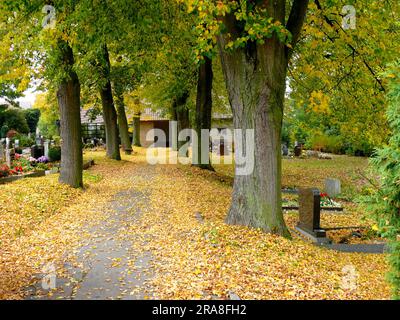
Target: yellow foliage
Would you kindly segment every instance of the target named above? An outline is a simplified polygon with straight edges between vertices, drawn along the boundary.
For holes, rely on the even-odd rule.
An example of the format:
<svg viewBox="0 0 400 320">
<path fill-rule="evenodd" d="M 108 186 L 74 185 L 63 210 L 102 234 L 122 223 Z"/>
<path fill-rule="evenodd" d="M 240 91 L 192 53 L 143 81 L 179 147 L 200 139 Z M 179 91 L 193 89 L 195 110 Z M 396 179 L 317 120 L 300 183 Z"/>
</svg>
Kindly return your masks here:
<svg viewBox="0 0 400 320">
<path fill-rule="evenodd" d="M 326 95 L 321 91 L 313 91 L 311 94 L 309 102 L 310 102 L 310 108 L 315 112 L 320 113 L 324 113 L 329 114 L 330 112 L 329 104 L 330 100 L 328 96 Z"/>
</svg>

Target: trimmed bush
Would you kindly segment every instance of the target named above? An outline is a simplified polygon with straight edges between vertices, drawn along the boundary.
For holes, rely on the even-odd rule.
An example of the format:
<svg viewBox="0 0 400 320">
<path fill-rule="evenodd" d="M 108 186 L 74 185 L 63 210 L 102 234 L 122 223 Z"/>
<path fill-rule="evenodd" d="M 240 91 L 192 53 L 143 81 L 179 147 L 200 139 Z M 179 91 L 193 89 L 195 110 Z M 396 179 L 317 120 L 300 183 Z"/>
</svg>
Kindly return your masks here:
<svg viewBox="0 0 400 320">
<path fill-rule="evenodd" d="M 311 149 L 325 152 L 337 154 L 341 154 L 344 153 L 344 145 L 340 136 L 330 136 L 322 134 L 321 134 L 313 136 L 311 139 L 310 138 L 307 142 L 306 147 Z"/>
<path fill-rule="evenodd" d="M 49 157 L 52 162 L 56 161 L 60 161 L 61 159 L 61 147 L 57 146 L 49 148 Z"/>
</svg>

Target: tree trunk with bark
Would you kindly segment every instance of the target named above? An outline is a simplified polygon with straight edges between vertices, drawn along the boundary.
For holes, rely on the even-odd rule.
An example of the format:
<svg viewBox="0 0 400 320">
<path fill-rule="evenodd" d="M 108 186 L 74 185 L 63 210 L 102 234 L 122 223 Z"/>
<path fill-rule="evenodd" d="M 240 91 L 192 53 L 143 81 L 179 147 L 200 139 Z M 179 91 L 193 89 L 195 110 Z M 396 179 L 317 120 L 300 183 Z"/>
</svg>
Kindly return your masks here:
<svg viewBox="0 0 400 320">
<path fill-rule="evenodd" d="M 189 97 L 189 92 L 185 93 L 180 97 L 176 98 L 173 102 L 173 111 L 176 117 L 178 135 L 182 130 L 190 128 L 190 124 L 189 111 L 186 106 L 187 101 Z M 176 145 L 177 145 L 178 150 L 176 151 L 179 151 L 182 146 L 187 142 L 185 141 L 178 141 Z M 189 152 L 185 152 L 181 151 L 178 155 L 181 157 L 187 157 Z"/>
<path fill-rule="evenodd" d="M 140 114 L 135 114 L 133 118 L 133 142 L 134 146 L 141 147 L 140 136 L 140 120 L 141 114 L 139 113 Z"/>
<path fill-rule="evenodd" d="M 197 150 L 193 150 L 194 158 L 197 158 L 198 163 L 194 165 L 206 170 L 214 170 L 210 162 L 209 151 L 209 137 L 207 141 L 203 141 L 201 131 L 204 129 L 211 130 L 212 114 L 212 87 L 213 81 L 212 60 L 206 56 L 204 63 L 200 65 L 199 69 L 197 89 L 195 124 L 195 128 L 198 138 L 198 143 Z M 203 154 L 202 150 L 206 150 L 207 154 Z M 202 148 L 202 143 L 205 146 Z"/>
<path fill-rule="evenodd" d="M 123 95 L 121 91 L 115 85 L 117 111 L 119 131 L 121 140 L 122 147 L 124 151 L 128 155 L 132 153 L 132 148 L 131 141 L 129 133 L 129 128 L 125 107 Z"/>
<path fill-rule="evenodd" d="M 117 119 L 117 112 L 116 112 L 113 98 L 111 82 L 110 81 L 110 68 L 111 68 L 108 50 L 105 44 L 102 49 L 101 66 L 102 70 L 102 74 L 105 84 L 101 87 L 100 92 L 102 103 L 103 116 L 105 125 L 106 139 L 107 157 L 111 159 L 117 160 L 121 160 L 119 144 L 119 133 Z"/>
<path fill-rule="evenodd" d="M 226 220 L 230 224 L 244 225 L 259 228 L 265 231 L 291 237 L 284 221 L 282 211 L 281 186 L 281 136 L 287 68 L 291 52 L 289 48 L 279 41 L 276 35 L 266 40 L 264 44 L 258 44 L 249 41 L 244 48 L 239 48 L 230 53 L 225 48 L 230 39 L 228 33 L 234 38 L 239 37 L 242 30 L 241 23 L 237 21 L 234 14 L 228 14 L 223 19 L 227 32 L 219 36 L 218 42 L 223 70 L 234 119 L 234 127 L 242 130 L 242 138 L 245 143 L 254 143 L 254 170 L 248 175 L 235 175 L 231 207 Z M 293 37 L 292 48 L 298 39 L 304 19 L 308 1 L 300 0 L 294 0 L 287 26 Z M 270 16 L 285 25 L 285 0 L 278 3 L 270 1 L 263 4 Z M 254 130 L 254 141 L 246 141 L 244 136 L 246 129 Z M 241 151 L 235 146 L 235 153 Z"/>
<path fill-rule="evenodd" d="M 80 83 L 77 74 L 73 71 L 74 59 L 72 48 L 64 41 L 59 41 L 59 48 L 62 61 L 60 62 L 67 73 L 67 76 L 58 87 L 57 96 L 60 114 L 60 125 L 62 142 L 61 149 L 61 167 L 59 181 L 61 183 L 69 185 L 75 188 L 83 187 L 83 179 L 82 174 L 83 166 L 82 143 L 82 131 L 80 115 Z"/>
</svg>

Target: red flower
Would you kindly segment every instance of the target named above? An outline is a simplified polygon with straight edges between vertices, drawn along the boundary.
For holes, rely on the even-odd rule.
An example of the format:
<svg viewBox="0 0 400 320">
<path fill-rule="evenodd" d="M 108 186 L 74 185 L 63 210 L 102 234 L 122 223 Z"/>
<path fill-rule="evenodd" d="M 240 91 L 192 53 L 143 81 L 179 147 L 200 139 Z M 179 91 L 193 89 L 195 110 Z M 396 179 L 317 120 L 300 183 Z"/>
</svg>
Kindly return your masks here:
<svg viewBox="0 0 400 320">
<path fill-rule="evenodd" d="M 23 173 L 23 169 L 22 166 L 16 166 L 13 171 L 13 172 L 17 173 L 20 172 L 18 173 Z"/>
<path fill-rule="evenodd" d="M 322 197 L 326 197 L 329 195 L 326 193 L 320 193 L 320 196 Z"/>
</svg>

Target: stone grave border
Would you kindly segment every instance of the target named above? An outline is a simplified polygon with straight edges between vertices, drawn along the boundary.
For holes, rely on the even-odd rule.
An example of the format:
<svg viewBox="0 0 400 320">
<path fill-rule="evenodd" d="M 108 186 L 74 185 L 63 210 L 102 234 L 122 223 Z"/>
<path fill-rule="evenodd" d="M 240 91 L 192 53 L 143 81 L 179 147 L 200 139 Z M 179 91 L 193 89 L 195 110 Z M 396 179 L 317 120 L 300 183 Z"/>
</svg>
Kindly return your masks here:
<svg viewBox="0 0 400 320">
<path fill-rule="evenodd" d="M 58 168 L 57 172 L 55 172 L 51 170 L 42 170 L 26 174 L 21 175 L 11 176 L 0 178 L 0 185 L 9 183 L 17 181 L 22 179 L 29 178 L 33 178 L 42 177 L 51 174 L 59 173 L 60 168 L 59 166 L 55 166 L 54 168 Z M 83 163 L 83 170 L 87 170 L 91 167 L 95 165 L 95 160 L 91 159 Z"/>
<path fill-rule="evenodd" d="M 342 252 L 353 253 L 380 254 L 390 251 L 386 243 L 359 244 L 344 244 L 332 243 L 332 240 L 326 236 L 326 231 L 341 229 L 345 229 L 364 228 L 362 227 L 352 227 L 324 228 L 320 227 L 320 211 L 321 213 L 319 190 L 315 188 L 310 188 L 308 189 L 301 189 L 298 195 L 303 197 L 299 201 L 300 206 L 299 213 L 299 222 L 295 228 L 294 233 L 301 238 L 305 238 L 312 241 L 316 245 L 328 249 Z M 308 195 L 313 197 L 312 203 L 307 203 L 306 199 Z"/>
<path fill-rule="evenodd" d="M 27 178 L 31 178 L 42 177 L 46 175 L 46 171 L 42 170 L 40 171 L 38 171 L 22 175 L 12 176 L 1 178 L 0 179 L 0 184 L 4 184 L 16 181 Z"/>
</svg>

